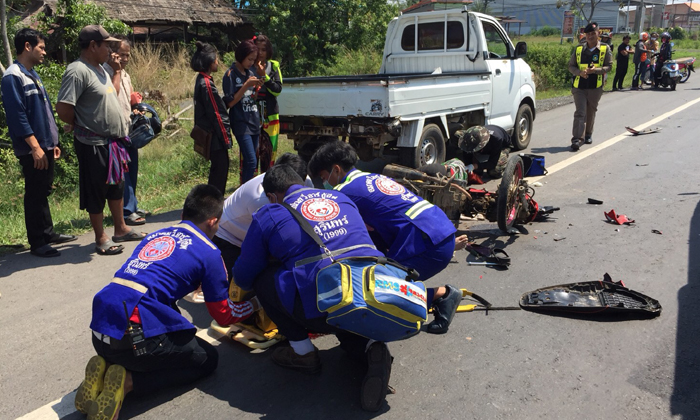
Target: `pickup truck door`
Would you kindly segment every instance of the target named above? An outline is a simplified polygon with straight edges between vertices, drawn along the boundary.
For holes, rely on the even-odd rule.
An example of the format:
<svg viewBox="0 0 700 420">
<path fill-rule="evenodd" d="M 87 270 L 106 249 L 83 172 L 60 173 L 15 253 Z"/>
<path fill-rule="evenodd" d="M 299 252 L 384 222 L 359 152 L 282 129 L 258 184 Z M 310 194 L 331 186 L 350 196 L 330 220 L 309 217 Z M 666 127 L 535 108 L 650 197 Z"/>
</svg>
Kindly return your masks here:
<svg viewBox="0 0 700 420">
<path fill-rule="evenodd" d="M 515 115 L 519 106 L 516 102 L 519 89 L 521 84 L 520 75 L 517 70 L 516 61 L 512 58 L 514 54 L 514 49 L 509 39 L 500 25 L 494 21 L 481 18 L 480 21 L 483 29 L 484 43 L 484 59 L 492 78 L 492 95 L 491 110 L 488 123 L 502 127 L 508 130 L 513 128 Z"/>
</svg>

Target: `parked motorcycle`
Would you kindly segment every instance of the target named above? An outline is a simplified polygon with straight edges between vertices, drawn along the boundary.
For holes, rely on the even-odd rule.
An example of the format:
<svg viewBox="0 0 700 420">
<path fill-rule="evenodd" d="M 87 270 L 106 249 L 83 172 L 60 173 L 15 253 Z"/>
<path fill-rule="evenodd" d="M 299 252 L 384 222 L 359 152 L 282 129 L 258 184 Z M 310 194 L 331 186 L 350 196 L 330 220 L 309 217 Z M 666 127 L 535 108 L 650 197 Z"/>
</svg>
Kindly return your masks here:
<svg viewBox="0 0 700 420">
<path fill-rule="evenodd" d="M 696 59 L 695 57 L 690 57 L 686 58 L 677 59 L 676 61 L 679 67 L 679 72 L 681 75 L 680 83 L 685 83 L 690 76 L 690 72 L 695 72 L 694 67 L 694 63 Z"/>
</svg>

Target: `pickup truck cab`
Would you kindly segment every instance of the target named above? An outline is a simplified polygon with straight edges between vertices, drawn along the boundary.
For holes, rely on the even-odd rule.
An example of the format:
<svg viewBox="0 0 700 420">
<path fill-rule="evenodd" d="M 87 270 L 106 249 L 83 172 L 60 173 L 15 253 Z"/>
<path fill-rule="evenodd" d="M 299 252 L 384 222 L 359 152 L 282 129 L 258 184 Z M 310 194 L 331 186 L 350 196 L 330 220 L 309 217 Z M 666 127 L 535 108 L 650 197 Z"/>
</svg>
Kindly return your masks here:
<svg viewBox="0 0 700 420">
<path fill-rule="evenodd" d="M 445 161 L 447 147 L 456 147 L 455 131 L 475 125 L 491 124 L 500 126 L 511 132 L 516 149 L 525 149 L 530 142 L 535 114 L 535 88 L 530 67 L 522 58 L 527 54 L 527 45 L 521 42 L 514 46 L 503 28 L 495 18 L 482 14 L 456 9 L 400 15 L 389 22 L 381 67 L 376 75 L 285 78 L 284 92 L 279 96 L 281 132 L 295 141 L 295 149 L 306 158 L 326 140 L 342 138 L 354 146 L 362 160 L 397 157 L 400 163 L 413 167 Z"/>
</svg>

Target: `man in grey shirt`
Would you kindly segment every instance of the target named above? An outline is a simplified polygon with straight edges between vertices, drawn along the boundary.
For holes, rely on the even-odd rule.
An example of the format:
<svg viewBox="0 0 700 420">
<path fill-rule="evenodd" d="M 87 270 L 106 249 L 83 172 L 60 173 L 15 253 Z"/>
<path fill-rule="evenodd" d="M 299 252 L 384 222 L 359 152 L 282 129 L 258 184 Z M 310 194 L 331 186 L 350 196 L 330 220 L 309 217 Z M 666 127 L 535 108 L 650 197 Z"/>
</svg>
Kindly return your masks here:
<svg viewBox="0 0 700 420">
<path fill-rule="evenodd" d="M 78 38 L 81 53 L 80 58 L 69 65 L 64 73 L 56 107 L 59 118 L 68 124 L 67 130 L 72 130 L 74 134 L 74 145 L 79 164 L 80 208 L 87 210 L 95 234 L 96 250 L 100 255 L 113 255 L 123 251 L 123 246 L 114 242 L 139 241 L 146 235 L 132 230 L 125 224 L 123 216 L 123 196 L 124 176 L 129 158 L 124 145 L 127 139 L 129 121 L 123 113 L 118 100 L 119 85 L 115 87 L 102 65 L 109 60 L 119 60 L 119 56 L 110 52 L 109 41 L 116 41 L 100 25 L 89 25 L 82 29 Z M 105 200 L 109 206 L 114 222 L 114 235 L 110 241 L 104 230 L 103 221 Z"/>
</svg>

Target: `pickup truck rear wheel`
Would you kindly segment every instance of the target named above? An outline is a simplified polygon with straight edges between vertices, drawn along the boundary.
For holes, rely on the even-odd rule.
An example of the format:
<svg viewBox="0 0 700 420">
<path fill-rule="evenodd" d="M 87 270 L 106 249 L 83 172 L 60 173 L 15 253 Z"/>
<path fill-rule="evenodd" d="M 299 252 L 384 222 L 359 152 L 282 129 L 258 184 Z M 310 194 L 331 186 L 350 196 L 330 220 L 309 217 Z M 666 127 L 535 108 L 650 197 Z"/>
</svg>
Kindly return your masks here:
<svg viewBox="0 0 700 420">
<path fill-rule="evenodd" d="M 435 124 L 429 124 L 424 127 L 418 146 L 414 148 L 400 148 L 400 160 L 403 165 L 418 168 L 424 165 L 441 163 L 445 161 L 446 146 L 443 134 L 439 127 Z"/>
<path fill-rule="evenodd" d="M 522 150 L 528 147 L 532 136 L 533 116 L 531 108 L 528 104 L 522 104 L 518 110 L 515 121 L 515 125 L 512 137 L 512 141 L 513 145 L 516 150 Z"/>
</svg>

